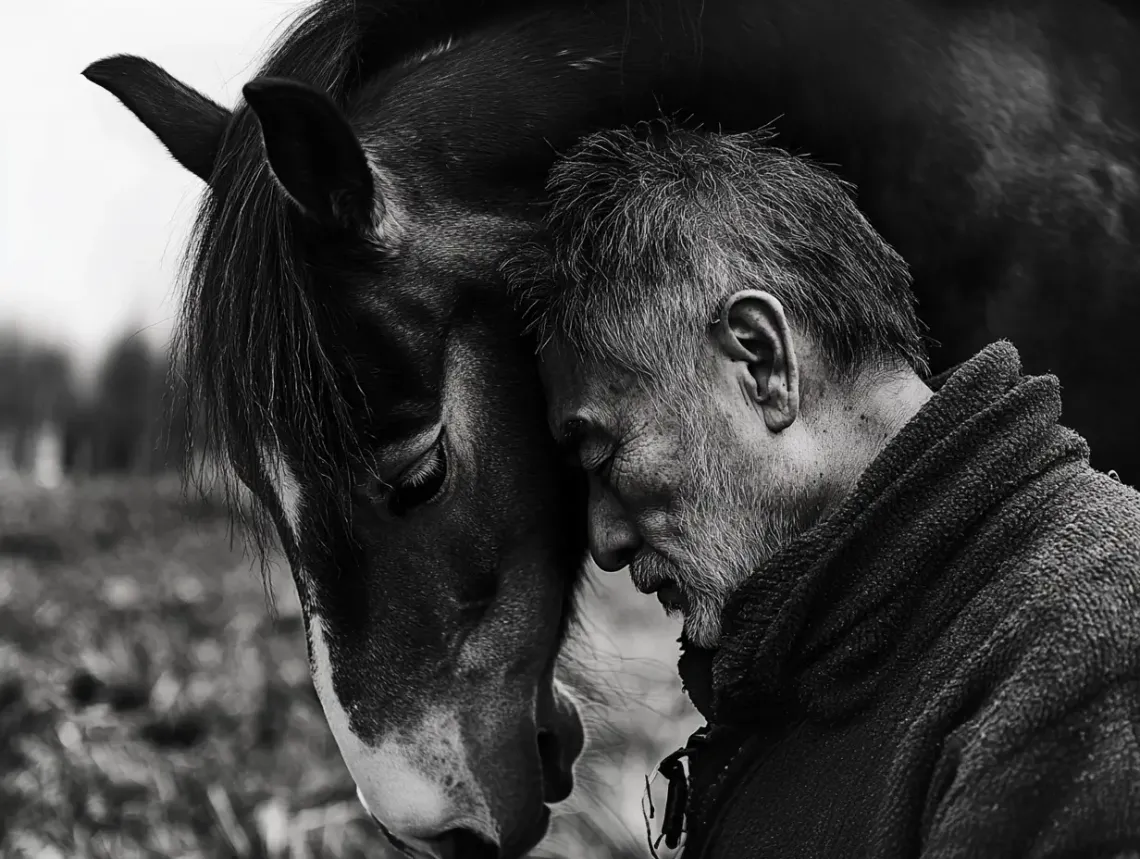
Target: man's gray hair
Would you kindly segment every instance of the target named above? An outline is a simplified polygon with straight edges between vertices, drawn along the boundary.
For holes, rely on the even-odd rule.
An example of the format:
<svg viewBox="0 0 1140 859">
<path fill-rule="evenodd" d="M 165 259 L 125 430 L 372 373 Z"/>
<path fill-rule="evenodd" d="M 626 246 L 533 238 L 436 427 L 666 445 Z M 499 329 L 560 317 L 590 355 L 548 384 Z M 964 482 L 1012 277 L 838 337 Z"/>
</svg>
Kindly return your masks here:
<svg viewBox="0 0 1140 859">
<path fill-rule="evenodd" d="M 847 378 L 870 366 L 908 366 L 925 375 L 926 357 L 907 264 L 875 231 L 852 202 L 851 187 L 826 169 L 765 144 L 773 136 L 767 131 L 728 135 L 680 130 L 663 120 L 589 135 L 553 167 L 547 186 L 551 196 L 543 237 L 506 261 L 502 270 L 542 344 L 554 340 L 590 362 L 613 363 L 649 380 L 697 366 L 706 334 L 726 298 L 739 289 L 764 289 L 780 300 L 790 321 L 808 333 L 838 374 Z"/>
</svg>

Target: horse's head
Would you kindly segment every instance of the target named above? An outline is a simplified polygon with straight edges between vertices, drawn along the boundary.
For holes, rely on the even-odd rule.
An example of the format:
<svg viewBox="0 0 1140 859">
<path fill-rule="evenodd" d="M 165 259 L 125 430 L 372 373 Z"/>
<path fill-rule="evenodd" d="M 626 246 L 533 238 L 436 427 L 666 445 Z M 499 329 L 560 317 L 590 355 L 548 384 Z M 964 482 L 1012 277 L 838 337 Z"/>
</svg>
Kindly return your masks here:
<svg viewBox="0 0 1140 859">
<path fill-rule="evenodd" d="M 139 58 L 116 57 L 93 64 L 84 74 L 119 98 L 209 190 L 199 221 L 180 337 L 192 402 L 231 465 L 273 523 L 290 560 L 305 616 L 312 674 L 326 716 L 365 805 L 392 839 L 428 855 L 477 855 L 475 837 L 491 855 L 520 856 L 546 831 L 547 804 L 566 798 L 584 738 L 576 709 L 552 676 L 583 554 L 584 530 L 576 478 L 562 468 L 547 432 L 535 360 L 494 272 L 500 250 L 518 236 L 523 223 L 471 206 L 455 206 L 419 176 L 416 159 L 443 157 L 402 139 L 411 160 L 401 160 L 369 124 L 376 104 L 339 105 L 320 88 L 264 77 L 245 86 L 246 105 L 231 113 Z"/>
</svg>

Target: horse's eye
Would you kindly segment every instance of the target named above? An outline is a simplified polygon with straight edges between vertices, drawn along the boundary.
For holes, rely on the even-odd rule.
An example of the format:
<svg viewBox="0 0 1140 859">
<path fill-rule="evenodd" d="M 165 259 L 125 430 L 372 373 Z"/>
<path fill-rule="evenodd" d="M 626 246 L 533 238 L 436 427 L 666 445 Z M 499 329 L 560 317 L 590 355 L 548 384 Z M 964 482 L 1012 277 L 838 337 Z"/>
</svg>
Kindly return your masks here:
<svg viewBox="0 0 1140 859">
<path fill-rule="evenodd" d="M 391 513 L 396 516 L 401 516 L 418 506 L 430 503 L 436 499 L 441 492 L 446 481 L 448 465 L 443 432 L 431 449 L 397 478 L 389 491 L 385 493 L 388 506 Z"/>
</svg>

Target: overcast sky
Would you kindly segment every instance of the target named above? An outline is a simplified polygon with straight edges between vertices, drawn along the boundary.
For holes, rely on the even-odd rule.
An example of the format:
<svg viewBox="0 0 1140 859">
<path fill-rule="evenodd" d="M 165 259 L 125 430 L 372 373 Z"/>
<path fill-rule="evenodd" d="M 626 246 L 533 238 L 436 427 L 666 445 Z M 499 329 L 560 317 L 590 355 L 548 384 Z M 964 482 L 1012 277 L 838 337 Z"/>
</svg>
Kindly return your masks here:
<svg viewBox="0 0 1140 859">
<path fill-rule="evenodd" d="M 0 23 L 0 325 L 17 322 L 76 349 L 82 359 L 96 358 L 109 337 L 129 326 L 165 343 L 175 308 L 178 267 L 202 187 L 200 181 L 179 166 L 141 124 L 109 94 L 79 75 L 88 63 L 114 53 L 137 54 L 153 60 L 179 78 L 227 106 L 234 105 L 242 85 L 256 69 L 271 41 L 306 3 L 289 0 L 55 0 L 51 2 L 3 3 Z"/>
</svg>

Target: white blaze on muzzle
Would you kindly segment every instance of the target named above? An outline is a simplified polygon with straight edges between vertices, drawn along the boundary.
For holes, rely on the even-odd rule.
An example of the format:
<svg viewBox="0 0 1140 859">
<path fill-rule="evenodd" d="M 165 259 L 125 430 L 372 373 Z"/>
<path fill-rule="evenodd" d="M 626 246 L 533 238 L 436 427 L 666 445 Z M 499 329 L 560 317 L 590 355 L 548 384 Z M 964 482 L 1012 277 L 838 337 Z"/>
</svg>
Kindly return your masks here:
<svg viewBox="0 0 1140 859">
<path fill-rule="evenodd" d="M 365 742 L 352 731 L 348 713 L 335 693 L 332 681 L 332 660 L 322 619 L 315 613 L 311 616 L 308 630 L 311 673 L 319 699 L 338 748 L 358 788 L 358 794 L 364 807 L 396 838 L 430 856 L 434 848 L 425 841 L 456 828 L 468 829 L 493 843 L 500 842 L 486 800 L 472 772 L 456 714 L 439 709 L 430 712 L 415 725 L 402 725 L 376 743 Z M 268 447 L 262 447 L 262 457 L 266 475 L 274 491 L 294 540 L 299 542 L 303 499 L 301 486 L 282 456 Z"/>
<path fill-rule="evenodd" d="M 313 681 L 327 720 L 344 761 L 357 786 L 362 804 L 393 836 L 431 855 L 425 841 L 456 828 L 468 829 L 498 844 L 488 805 L 469 765 L 456 714 L 436 710 L 412 726 L 399 728 L 376 743 L 366 743 L 352 731 L 348 714 L 333 690 L 331 658 L 321 618 L 313 616 L 310 625 L 310 650 Z"/>
</svg>

